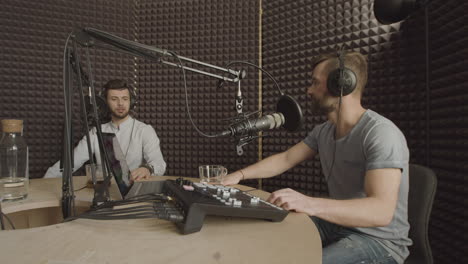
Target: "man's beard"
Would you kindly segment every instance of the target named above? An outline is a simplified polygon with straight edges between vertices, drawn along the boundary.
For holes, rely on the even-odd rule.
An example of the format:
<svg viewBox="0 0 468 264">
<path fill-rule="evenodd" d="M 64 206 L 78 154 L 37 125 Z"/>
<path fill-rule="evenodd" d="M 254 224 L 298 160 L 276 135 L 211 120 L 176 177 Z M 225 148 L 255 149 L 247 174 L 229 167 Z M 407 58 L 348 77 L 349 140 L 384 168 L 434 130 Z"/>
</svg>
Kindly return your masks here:
<svg viewBox="0 0 468 264">
<path fill-rule="evenodd" d="M 315 96 L 311 96 L 311 104 L 312 104 L 311 108 L 312 114 L 317 115 L 327 115 L 335 110 L 335 109 L 334 105 L 327 105 L 326 102 L 329 97 L 327 96 L 325 96 L 321 99 L 316 98 Z"/>
<path fill-rule="evenodd" d="M 120 120 L 126 118 L 129 114 L 130 111 L 127 111 L 121 114 L 117 113 L 119 112 L 114 111 L 113 110 L 111 114 L 113 118 L 113 119 L 117 119 Z"/>
</svg>

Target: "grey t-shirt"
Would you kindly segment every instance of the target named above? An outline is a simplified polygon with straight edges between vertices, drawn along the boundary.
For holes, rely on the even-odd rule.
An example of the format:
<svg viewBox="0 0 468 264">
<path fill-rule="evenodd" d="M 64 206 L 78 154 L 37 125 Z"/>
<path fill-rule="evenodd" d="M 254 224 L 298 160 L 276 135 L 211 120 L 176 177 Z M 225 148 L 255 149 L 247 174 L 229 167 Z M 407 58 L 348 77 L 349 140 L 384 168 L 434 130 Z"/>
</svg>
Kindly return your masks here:
<svg viewBox="0 0 468 264">
<path fill-rule="evenodd" d="M 371 110 L 367 110 L 358 122 L 346 136 L 335 141 L 334 137 L 335 125 L 329 121 L 315 127 L 304 140 L 304 143 L 319 154 L 323 172 L 327 181 L 330 197 L 334 199 L 349 199 L 366 197 L 364 186 L 365 174 L 367 170 L 386 168 L 398 168 L 402 170 L 402 175 L 396 209 L 391 223 L 387 226 L 366 228 L 359 227 L 355 229 L 375 239 L 385 247 L 398 263 L 403 263 L 409 253 L 407 246 L 413 244 L 408 237 L 409 225 L 407 218 L 407 203 L 409 183 L 408 178 L 408 171 L 409 153 L 406 140 L 403 134 L 393 122 Z"/>
</svg>

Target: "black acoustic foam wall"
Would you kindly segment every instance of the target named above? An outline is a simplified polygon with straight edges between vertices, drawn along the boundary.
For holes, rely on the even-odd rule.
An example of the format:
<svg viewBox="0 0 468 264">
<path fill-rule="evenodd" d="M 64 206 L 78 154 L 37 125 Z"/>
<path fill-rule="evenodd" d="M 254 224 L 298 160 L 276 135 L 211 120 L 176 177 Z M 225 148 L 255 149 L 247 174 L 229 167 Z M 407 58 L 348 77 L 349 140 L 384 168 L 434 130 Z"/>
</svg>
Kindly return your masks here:
<svg viewBox="0 0 468 264">
<path fill-rule="evenodd" d="M 15 118 L 24 120 L 24 133 L 29 149 L 29 165 L 31 178 L 42 177 L 49 166 L 58 160 L 61 156 L 64 106 L 62 78 L 63 51 L 67 35 L 76 28 L 90 26 L 114 33 L 126 38 L 133 38 L 133 1 L 51 1 L 6 1 L 1 2 L 0 15 L 0 82 L 1 95 L 0 100 L 0 118 Z M 133 81 L 133 58 L 110 51 L 103 51 L 90 48 L 90 55 L 97 88 L 101 87 L 104 82 L 111 78 L 123 78 Z M 84 135 L 79 121 L 78 92 L 75 92 L 74 101 L 74 137 L 75 143 Z"/>
<path fill-rule="evenodd" d="M 429 127 L 429 167 L 435 170 L 438 177 L 438 187 L 432 213 L 430 233 L 435 257 L 438 263 L 468 263 L 468 220 L 468 198 L 468 107 L 466 103 L 468 96 L 468 50 L 466 49 L 468 41 L 468 15 L 466 11 L 468 7 L 468 3 L 462 0 L 444 1 L 437 0 L 432 2 L 428 7 L 429 21 L 429 55 L 430 61 L 429 68 L 430 72 L 429 87 L 430 100 L 429 111 L 430 118 Z"/>
<path fill-rule="evenodd" d="M 203 0 L 199 1 L 140 1 L 137 10 L 137 41 L 174 51 L 179 55 L 221 67 L 232 61 L 247 61 L 258 65 L 258 1 L 228 1 Z M 138 111 L 139 118 L 153 125 L 161 139 L 161 147 L 168 166 L 166 175 L 198 177 L 198 166 L 205 164 L 223 164 L 231 172 L 257 160 L 258 147 L 255 141 L 245 147 L 243 156 L 237 156 L 235 142 L 228 138 L 208 138 L 200 135 L 189 122 L 186 107 L 183 77 L 181 70 L 171 66 L 153 63 L 139 59 L 137 63 L 138 83 L 140 90 L 141 105 Z M 235 105 L 235 96 L 237 92 L 237 85 L 226 82 L 223 87 L 217 89 L 218 79 L 186 71 L 188 99 L 193 120 L 200 130 L 208 134 L 213 134 L 228 128 L 229 122 L 223 120 L 236 116 Z M 241 81 L 241 87 L 244 98 L 244 112 L 256 111 L 258 107 L 258 70 L 240 65 L 232 65 L 233 70 L 247 69 L 247 77 Z M 184 65 L 224 75 L 225 74 L 192 64 Z M 171 61 L 177 63 L 176 59 Z"/>
<path fill-rule="evenodd" d="M 324 117 L 315 115 L 309 111 L 309 99 L 306 94 L 313 57 L 323 53 L 337 52 L 340 48 L 358 51 L 367 56 L 369 61 L 369 80 L 363 100 L 363 104 L 396 122 L 406 135 L 411 151 L 412 162 L 424 162 L 425 97 L 424 92 L 424 48 L 413 48 L 421 36 L 420 29 L 412 27 L 401 30 L 399 24 L 386 26 L 379 25 L 373 16 L 372 1 L 297 1 L 290 3 L 283 1 L 267 1 L 264 8 L 263 55 L 265 68 L 272 68 L 287 92 L 296 95 L 300 100 L 306 116 L 303 130 L 295 134 L 281 133 L 264 141 L 264 152 L 265 156 L 285 149 L 300 141 L 312 130 L 313 126 L 324 121 Z M 265 181 L 264 187 L 270 191 L 282 186 L 294 187 L 304 192 L 322 196 L 327 193 L 319 162 L 317 159 L 302 164 L 277 178 Z M 266 107 L 275 101 L 264 93 Z M 422 122 L 411 122 L 416 119 Z M 403 39 L 402 34 L 408 37 Z"/>
<path fill-rule="evenodd" d="M 420 10 L 404 22 L 386 26 L 378 24 L 372 13 L 373 0 L 304 1 L 262 0 L 263 15 L 262 54 L 264 68 L 272 73 L 286 93 L 298 98 L 306 116 L 305 126 L 295 134 L 282 131 L 269 132 L 260 150 L 254 142 L 246 147 L 244 157 L 235 155 L 235 143 L 227 139 L 211 139 L 200 136 L 188 121 L 185 109 L 185 95 L 181 73 L 179 69 L 106 50 L 90 49 L 97 89 L 110 78 L 124 78 L 137 85 L 140 102 L 136 117 L 154 126 L 161 140 L 162 150 L 168 164 L 167 175 L 196 176 L 199 164 L 224 164 L 232 171 L 256 161 L 258 152 L 262 151 L 264 157 L 284 150 L 303 139 L 312 128 L 326 119 L 310 112 L 306 92 L 312 58 L 321 53 L 335 51 L 341 46 L 364 53 L 369 59 L 369 81 L 363 100 L 364 105 L 386 116 L 396 123 L 406 135 L 411 153 L 411 162 L 426 165 L 435 170 L 440 182 L 431 220 L 430 235 L 436 263 L 466 263 L 467 225 L 467 146 L 466 67 L 467 5 L 463 0 L 433 0 L 429 6 L 429 83 L 426 87 L 425 28 L 424 13 Z M 69 2 L 48 0 L 36 3 L 29 1 L 2 1 L 0 15 L 0 118 L 20 118 L 25 120 L 25 135 L 30 147 L 30 169 L 32 177 L 41 177 L 49 166 L 59 158 L 61 149 L 63 114 L 62 67 L 63 46 L 67 35 L 76 27 L 91 26 L 126 38 L 172 50 L 183 56 L 220 66 L 234 60 L 244 60 L 258 64 L 259 1 L 218 1 L 210 0 L 188 1 L 89 1 Z M 187 72 L 189 100 L 194 121 L 203 132 L 218 132 L 226 128 L 228 123 L 222 120 L 235 116 L 234 105 L 236 85 L 228 84 L 218 90 L 216 79 Z M 276 178 L 262 181 L 267 192 L 288 186 L 311 195 L 322 196 L 327 194 L 318 159 L 306 162 Z M 256 111 L 258 103 L 258 76 L 253 68 L 235 65 L 236 69 L 245 68 L 249 73 L 241 86 L 245 100 L 245 111 Z M 262 111 L 266 113 L 274 111 L 278 97 L 272 82 L 263 76 Z M 75 142 L 82 137 L 81 125 L 75 116 Z"/>
<path fill-rule="evenodd" d="M 382 114 L 397 124 L 406 136 L 411 155 L 411 162 L 428 166 L 438 174 L 439 185 L 433 211 L 429 233 L 436 263 L 466 263 L 467 223 L 466 185 L 467 177 L 467 141 L 466 132 L 468 111 L 464 100 L 467 96 L 466 82 L 467 74 L 465 45 L 467 33 L 466 25 L 467 19 L 465 1 L 433 1 L 429 7 L 429 62 L 426 58 L 426 24 L 423 10 L 418 10 L 406 21 L 390 25 L 379 25 L 375 18 L 372 9 L 373 1 L 287 1 L 263 1 L 264 18 L 263 23 L 263 65 L 277 76 L 286 91 L 297 95 L 305 111 L 306 117 L 305 127 L 296 134 L 278 133 L 274 136 L 264 140 L 263 152 L 265 157 L 284 150 L 303 139 L 308 131 L 326 119 L 308 111 L 308 99 L 305 94 L 313 57 L 321 53 L 332 52 L 342 47 L 348 50 L 355 50 L 367 55 L 369 63 L 369 80 L 363 99 L 363 105 Z M 290 187 L 305 193 L 317 196 L 328 195 L 318 160 L 312 160 L 277 177 L 263 181 L 264 188 L 269 191 Z M 265 91 L 263 106 L 268 107 L 274 104 L 274 99 Z M 430 75 L 426 83 L 426 70 L 428 65 Z"/>
</svg>

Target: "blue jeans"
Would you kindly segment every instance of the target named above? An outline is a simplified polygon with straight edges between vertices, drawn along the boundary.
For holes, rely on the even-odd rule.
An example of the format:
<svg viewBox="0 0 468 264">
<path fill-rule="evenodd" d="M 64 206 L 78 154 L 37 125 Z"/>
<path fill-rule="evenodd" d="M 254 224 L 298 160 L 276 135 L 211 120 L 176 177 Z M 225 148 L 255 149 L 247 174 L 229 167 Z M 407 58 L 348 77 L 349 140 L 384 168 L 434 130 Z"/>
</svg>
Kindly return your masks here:
<svg viewBox="0 0 468 264">
<path fill-rule="evenodd" d="M 350 228 L 343 227 L 315 217 L 311 217 L 319 231 L 321 237 L 323 250 L 322 257 L 322 264 L 398 264 L 389 253 L 375 240 L 364 234 Z"/>
</svg>

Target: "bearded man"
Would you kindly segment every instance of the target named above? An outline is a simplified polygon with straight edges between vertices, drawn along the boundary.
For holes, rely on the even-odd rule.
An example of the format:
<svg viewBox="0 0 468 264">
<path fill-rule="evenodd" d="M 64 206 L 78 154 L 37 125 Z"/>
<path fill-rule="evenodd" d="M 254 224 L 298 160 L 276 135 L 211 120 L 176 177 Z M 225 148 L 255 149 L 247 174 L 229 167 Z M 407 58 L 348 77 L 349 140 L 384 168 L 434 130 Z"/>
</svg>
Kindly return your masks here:
<svg viewBox="0 0 468 264">
<path fill-rule="evenodd" d="M 149 125 L 137 120 L 130 116 L 130 110 L 134 108 L 136 99 L 136 92 L 125 81 L 118 79 L 108 81 L 104 86 L 102 94 L 104 98 L 111 116 L 111 121 L 101 125 L 102 132 L 115 134 L 124 155 L 131 174 L 130 175 L 132 181 L 149 178 L 152 175 L 164 176 L 166 165 L 160 147 L 160 141 L 153 127 Z M 73 171 L 79 169 L 89 158 L 86 137 L 83 137 L 74 150 L 74 166 Z M 91 140 L 91 147 L 96 159 L 96 164 L 101 166 L 102 162 L 99 153 L 99 151 L 96 128 L 95 127 L 90 130 Z M 60 171 L 60 162 L 58 161 L 51 167 L 47 171 L 43 178 L 59 177 L 63 174 Z"/>
</svg>

